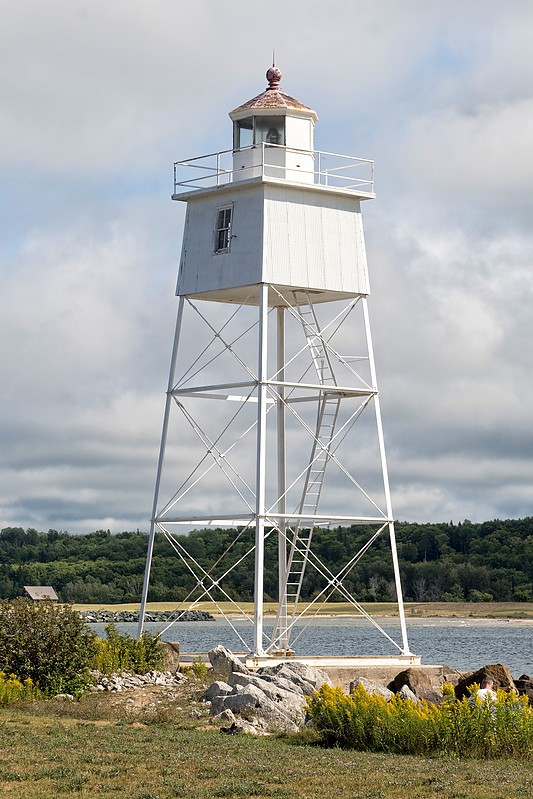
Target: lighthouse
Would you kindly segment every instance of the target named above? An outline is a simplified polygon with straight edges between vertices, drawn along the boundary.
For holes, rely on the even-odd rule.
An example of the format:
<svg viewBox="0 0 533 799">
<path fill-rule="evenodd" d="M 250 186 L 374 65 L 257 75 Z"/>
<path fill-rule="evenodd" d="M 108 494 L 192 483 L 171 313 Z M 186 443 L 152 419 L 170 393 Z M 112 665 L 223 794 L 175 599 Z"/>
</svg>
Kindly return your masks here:
<svg viewBox="0 0 533 799">
<path fill-rule="evenodd" d="M 253 659 L 295 655 L 306 623 L 328 599 L 340 598 L 384 635 L 396 656 L 412 660 L 407 636 L 368 308 L 370 287 L 361 211 L 363 203 L 374 198 L 373 161 L 314 149 L 316 112 L 286 93 L 281 86 L 281 72 L 274 65 L 266 72 L 267 86 L 262 93 L 231 111 L 232 141 L 228 149 L 175 162 L 173 200 L 187 204 L 177 284 L 178 310 L 164 414 L 139 625 L 141 632 L 150 586 L 156 533 L 161 533 L 186 567 L 186 584 L 179 593 L 184 603 L 215 602 Z M 358 563 L 377 541 L 388 559 L 399 619 L 399 641 L 395 641 L 363 607 L 352 578 Z M 211 563 L 182 535 L 195 528 L 233 531 L 226 550 Z M 342 565 L 333 569 L 315 545 L 321 529 L 343 529 L 349 553 Z M 226 585 L 231 574 L 253 598 L 253 614 L 243 613 L 252 630 L 251 640 L 232 621 L 240 605 Z M 276 583 L 265 586 L 265 558 L 276 558 Z M 265 595 L 275 600 L 275 618 L 264 620 Z"/>
</svg>

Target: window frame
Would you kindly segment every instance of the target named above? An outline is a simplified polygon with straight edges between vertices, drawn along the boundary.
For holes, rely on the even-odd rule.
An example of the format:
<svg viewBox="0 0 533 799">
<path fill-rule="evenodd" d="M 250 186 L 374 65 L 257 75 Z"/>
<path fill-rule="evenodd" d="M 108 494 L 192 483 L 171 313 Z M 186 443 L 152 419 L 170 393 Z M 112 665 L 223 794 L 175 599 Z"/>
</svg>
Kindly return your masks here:
<svg viewBox="0 0 533 799">
<path fill-rule="evenodd" d="M 214 229 L 213 236 L 213 255 L 224 254 L 230 252 L 232 235 L 231 233 L 234 213 L 234 203 L 230 203 L 222 206 L 217 207 L 215 211 Z M 221 222 L 226 222 L 226 220 L 220 216 L 229 212 L 229 219 L 227 219 L 227 224 L 221 225 Z M 226 242 L 224 246 L 219 246 L 224 240 L 220 237 L 223 235 Z"/>
</svg>

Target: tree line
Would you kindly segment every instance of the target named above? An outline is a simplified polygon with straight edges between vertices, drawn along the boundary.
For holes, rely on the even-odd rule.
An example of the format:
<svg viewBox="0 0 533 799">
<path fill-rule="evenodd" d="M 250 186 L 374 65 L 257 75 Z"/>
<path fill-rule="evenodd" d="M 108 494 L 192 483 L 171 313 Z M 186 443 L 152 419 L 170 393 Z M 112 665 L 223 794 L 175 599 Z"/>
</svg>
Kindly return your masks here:
<svg viewBox="0 0 533 799">
<path fill-rule="evenodd" d="M 533 517 L 516 520 L 425 524 L 397 522 L 396 533 L 404 599 L 410 601 L 533 601 Z M 0 598 L 9 599 L 22 595 L 24 585 L 52 585 L 63 602 L 90 603 L 138 602 L 141 594 L 148 538 L 144 532 L 124 532 L 114 535 L 104 530 L 78 535 L 52 530 L 45 532 L 9 526 L 0 531 Z M 214 577 L 220 576 L 253 547 L 253 530 L 217 529 L 196 530 L 177 538 L 177 543 L 207 572 L 215 562 Z M 388 538 L 385 531 L 350 571 L 343 583 L 361 602 L 394 601 L 395 590 Z M 164 535 L 158 534 L 155 542 L 149 599 L 153 601 L 181 601 L 195 596 L 195 579 Z M 313 535 L 313 551 L 334 575 L 369 539 L 371 528 L 355 526 L 316 529 Z M 223 583 L 225 590 L 236 600 L 251 600 L 253 593 L 253 555 L 249 555 L 229 572 Z M 265 548 L 265 597 L 274 600 L 277 596 L 277 533 L 267 536 Z M 302 588 L 302 599 L 310 599 L 321 593 L 326 583 L 320 572 L 308 566 Z M 343 600 L 338 593 L 329 598 Z"/>
</svg>

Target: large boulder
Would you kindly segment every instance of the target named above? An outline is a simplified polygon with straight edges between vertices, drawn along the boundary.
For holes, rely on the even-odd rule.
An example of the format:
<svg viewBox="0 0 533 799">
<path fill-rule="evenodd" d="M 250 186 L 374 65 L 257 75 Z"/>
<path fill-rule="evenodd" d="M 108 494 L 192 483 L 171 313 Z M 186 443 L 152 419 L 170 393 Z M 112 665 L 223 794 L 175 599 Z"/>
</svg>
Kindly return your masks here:
<svg viewBox="0 0 533 799">
<path fill-rule="evenodd" d="M 214 675 L 227 682 L 230 675 L 235 672 L 246 674 L 250 673 L 247 667 L 240 661 L 238 657 L 221 645 L 218 645 L 208 652 L 208 657 L 212 667 Z"/>
<path fill-rule="evenodd" d="M 237 693 L 224 697 L 222 701 L 222 707 L 218 712 L 225 710 L 231 710 L 236 717 L 241 717 L 257 728 L 265 732 L 277 732 L 290 733 L 297 732 L 299 727 L 279 705 L 267 697 L 259 688 L 250 684 Z M 215 705 L 218 699 L 213 701 L 212 710 Z"/>
<path fill-rule="evenodd" d="M 253 686 L 259 690 L 272 702 L 282 708 L 284 713 L 292 719 L 295 723 L 300 725 L 305 722 L 306 712 L 306 697 L 300 689 L 291 691 L 280 687 L 274 683 L 266 681 L 255 675 L 246 675 L 235 673 L 229 677 L 229 684 L 233 687 L 240 686 L 245 692 L 249 687 Z"/>
<path fill-rule="evenodd" d="M 286 732 L 295 732 L 305 724 L 307 711 L 307 697 L 325 683 L 331 684 L 329 677 L 322 671 L 298 662 L 282 663 L 259 669 L 255 673 L 246 668 L 234 655 L 220 645 L 208 653 L 215 674 L 219 675 L 222 679 L 212 684 L 205 693 L 203 699 L 211 702 L 210 715 L 225 720 L 230 712 L 236 720 L 230 725 L 231 731 L 250 732 L 249 725 L 253 725 L 260 734 Z"/>
<path fill-rule="evenodd" d="M 455 696 L 459 699 L 470 696 L 470 687 L 475 683 L 479 685 L 485 679 L 490 679 L 494 681 L 494 689 L 500 688 L 508 692 L 516 690 L 516 686 L 509 670 L 503 663 L 486 665 L 474 672 L 460 679 L 455 688 Z"/>
<path fill-rule="evenodd" d="M 409 693 L 404 692 L 409 698 L 412 693 L 419 700 L 424 700 L 438 705 L 442 700 L 442 693 L 440 681 L 434 682 L 424 669 L 408 668 L 397 675 L 388 687 L 396 693 L 401 692 L 405 685 L 409 689 Z"/>
</svg>

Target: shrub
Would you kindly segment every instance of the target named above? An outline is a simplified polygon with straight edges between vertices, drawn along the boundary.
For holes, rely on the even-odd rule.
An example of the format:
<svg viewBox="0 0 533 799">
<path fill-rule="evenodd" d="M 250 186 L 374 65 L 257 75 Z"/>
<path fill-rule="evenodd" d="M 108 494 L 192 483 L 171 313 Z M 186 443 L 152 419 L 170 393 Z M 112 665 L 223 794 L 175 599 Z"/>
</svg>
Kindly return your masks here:
<svg viewBox="0 0 533 799">
<path fill-rule="evenodd" d="M 35 602 L 20 598 L 13 601 L 0 601 L 0 670 L 16 674 L 19 680 L 32 680 L 33 684 L 47 696 L 60 692 L 66 692 L 78 695 L 90 681 L 88 669 L 94 655 L 96 637 L 86 626 L 78 613 L 69 606 L 54 605 L 50 602 Z"/>
<path fill-rule="evenodd" d="M 97 639 L 97 649 L 91 665 L 95 669 L 107 675 L 119 671 L 130 671 L 141 674 L 160 667 L 164 658 L 164 649 L 158 636 L 145 631 L 138 640 L 127 634 L 120 634 L 112 622 L 105 627 L 106 639 Z"/>
<path fill-rule="evenodd" d="M 0 670 L 0 705 L 6 705 L 23 700 L 30 701 L 34 699 L 39 698 L 40 694 L 39 690 L 34 685 L 31 678 L 27 678 L 22 682 L 13 674 L 8 675 L 4 672 Z"/>
<path fill-rule="evenodd" d="M 495 704 L 489 701 L 469 703 L 467 698 L 457 702 L 448 690 L 444 692 L 444 702 L 439 706 L 425 702 L 419 704 L 396 695 L 388 703 L 383 697 L 368 693 L 359 685 L 349 697 L 340 689 L 325 685 L 308 700 L 308 712 L 323 744 L 328 746 L 394 753 L 424 755 L 442 753 L 463 757 L 498 757 L 517 756 L 527 759 L 533 754 L 533 709 L 528 705 L 527 698 L 498 691 Z"/>
<path fill-rule="evenodd" d="M 210 670 L 200 654 L 198 657 L 194 657 L 193 660 L 192 665 L 183 669 L 183 671 L 188 677 L 197 679 L 202 682 L 206 681 Z"/>
</svg>

